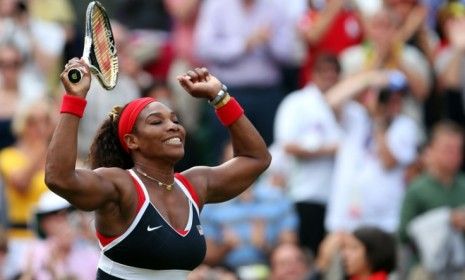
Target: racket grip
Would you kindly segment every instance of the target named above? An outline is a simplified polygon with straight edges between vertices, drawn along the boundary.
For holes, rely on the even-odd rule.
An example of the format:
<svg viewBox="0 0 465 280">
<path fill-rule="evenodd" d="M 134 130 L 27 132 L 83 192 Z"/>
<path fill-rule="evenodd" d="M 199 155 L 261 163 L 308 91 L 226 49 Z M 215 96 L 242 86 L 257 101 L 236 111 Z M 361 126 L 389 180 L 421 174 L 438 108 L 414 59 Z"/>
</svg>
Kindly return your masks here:
<svg viewBox="0 0 465 280">
<path fill-rule="evenodd" d="M 80 70 L 78 69 L 72 69 L 68 71 L 68 78 L 71 82 L 76 84 L 77 83 L 82 79 L 82 74 Z"/>
</svg>

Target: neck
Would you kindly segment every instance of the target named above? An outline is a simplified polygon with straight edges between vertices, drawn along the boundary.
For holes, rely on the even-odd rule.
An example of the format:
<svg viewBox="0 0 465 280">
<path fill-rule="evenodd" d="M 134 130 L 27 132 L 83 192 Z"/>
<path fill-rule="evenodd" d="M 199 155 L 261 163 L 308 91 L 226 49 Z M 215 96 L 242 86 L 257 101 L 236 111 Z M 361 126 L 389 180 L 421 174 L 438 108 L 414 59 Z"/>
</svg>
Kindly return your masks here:
<svg viewBox="0 0 465 280">
<path fill-rule="evenodd" d="M 174 180 L 174 168 L 171 166 L 165 166 L 165 167 L 157 165 L 151 164 L 146 164 L 139 162 L 135 162 L 135 164 L 134 168 L 140 173 L 144 173 L 149 176 L 165 184 L 172 184 Z"/>
<path fill-rule="evenodd" d="M 429 173 L 437 180 L 442 184 L 445 186 L 448 186 L 452 184 L 455 176 L 455 173 L 446 172 L 442 171 L 437 168 L 430 168 Z"/>
</svg>

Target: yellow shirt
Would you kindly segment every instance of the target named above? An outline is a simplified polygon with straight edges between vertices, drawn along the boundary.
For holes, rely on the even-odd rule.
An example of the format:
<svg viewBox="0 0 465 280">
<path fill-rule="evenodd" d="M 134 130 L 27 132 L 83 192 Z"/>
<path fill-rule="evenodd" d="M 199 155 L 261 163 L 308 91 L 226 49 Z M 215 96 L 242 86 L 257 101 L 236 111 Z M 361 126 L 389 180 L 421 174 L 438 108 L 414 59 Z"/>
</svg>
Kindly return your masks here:
<svg viewBox="0 0 465 280">
<path fill-rule="evenodd" d="M 28 191 L 25 193 L 18 192 L 11 184 L 8 179 L 12 173 L 25 167 L 28 163 L 29 158 L 14 147 L 3 149 L 0 153 L 0 172 L 5 180 L 5 195 L 8 206 L 8 217 L 11 223 L 16 224 L 30 224 L 34 211 L 34 209 L 42 193 L 47 190 L 44 180 L 45 173 L 43 169 L 34 174 L 28 187 Z M 9 232 L 10 237 L 32 237 L 34 233 L 30 230 L 17 228 L 12 228 Z"/>
</svg>

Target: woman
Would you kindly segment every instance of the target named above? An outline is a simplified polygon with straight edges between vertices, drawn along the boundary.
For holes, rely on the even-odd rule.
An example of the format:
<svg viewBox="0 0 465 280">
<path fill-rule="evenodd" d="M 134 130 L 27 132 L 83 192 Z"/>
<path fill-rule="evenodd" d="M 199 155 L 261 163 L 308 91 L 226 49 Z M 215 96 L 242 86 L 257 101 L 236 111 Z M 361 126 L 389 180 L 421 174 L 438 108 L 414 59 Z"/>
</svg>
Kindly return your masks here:
<svg viewBox="0 0 465 280">
<path fill-rule="evenodd" d="M 184 156 L 185 130 L 179 123 L 175 114 L 169 108 L 153 99 L 141 98 L 131 102 L 122 109 L 117 110 L 104 122 L 92 144 L 90 155 L 91 170 L 75 169 L 78 124 L 85 107 L 85 100 L 90 84 L 90 70 L 82 60 L 71 59 L 61 74 L 61 79 L 67 93 L 63 99 L 60 119 L 49 148 L 46 163 L 46 182 L 50 189 L 66 199 L 77 208 L 88 211 L 95 211 L 95 225 L 103 253 L 99 262 L 98 279 L 175 279 L 186 278 L 188 272 L 200 264 L 205 256 L 205 242 L 198 216 L 203 204 L 229 200 L 242 192 L 267 168 L 271 159 L 263 139 L 245 116 L 241 107 L 225 90 L 221 83 L 204 68 L 196 69 L 178 77 L 179 82 L 192 97 L 207 99 L 213 105 L 221 122 L 228 127 L 232 140 L 235 157 L 217 167 L 195 167 L 178 174 L 174 173 L 174 164 Z M 72 68 L 79 68 L 85 76 L 79 84 L 71 84 L 66 73 Z"/>
<path fill-rule="evenodd" d="M 389 273 L 395 269 L 396 261 L 396 249 L 395 241 L 393 236 L 375 227 L 360 227 L 351 234 L 344 235 L 342 239 L 343 243 L 342 255 L 346 273 L 350 280 L 387 280 Z"/>
<path fill-rule="evenodd" d="M 34 209 L 40 197 L 47 189 L 44 181 L 45 159 L 46 153 L 54 126 L 54 115 L 50 105 L 44 101 L 39 100 L 19 106 L 13 118 L 12 127 L 16 140 L 14 144 L 0 151 L 0 176 L 4 181 L 4 192 L 5 196 L 8 225 L 9 248 L 12 257 L 6 267 L 11 274 L 16 274 L 19 270 L 30 242 L 35 239 L 34 232 L 30 229 L 29 224 L 33 217 Z"/>
</svg>

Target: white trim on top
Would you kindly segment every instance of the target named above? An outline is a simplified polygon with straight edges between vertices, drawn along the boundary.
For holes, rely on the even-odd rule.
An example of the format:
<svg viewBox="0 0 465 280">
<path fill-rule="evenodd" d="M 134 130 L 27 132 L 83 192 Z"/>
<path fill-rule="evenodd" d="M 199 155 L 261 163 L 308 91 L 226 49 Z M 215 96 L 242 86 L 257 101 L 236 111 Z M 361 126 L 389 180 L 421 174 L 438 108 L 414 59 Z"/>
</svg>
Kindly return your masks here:
<svg viewBox="0 0 465 280">
<path fill-rule="evenodd" d="M 108 274 L 122 279 L 135 280 L 141 280 L 154 279 L 161 280 L 186 279 L 190 271 L 186 270 L 154 270 L 129 266 L 113 261 L 107 257 L 102 253 L 98 263 L 98 267 L 103 271 Z"/>
<path fill-rule="evenodd" d="M 150 199 L 144 185 L 134 172 L 133 170 L 129 170 L 130 174 L 135 178 L 140 185 L 142 189 L 144 194 L 145 200 L 141 208 L 134 219 L 131 224 L 125 232 L 121 235 L 106 245 L 104 246 L 99 242 L 100 247 L 102 251 L 106 251 L 110 249 L 115 246 L 127 237 L 134 229 L 136 227 L 149 204 L 150 203 Z"/>
<path fill-rule="evenodd" d="M 180 187 L 181 189 L 188 198 L 191 201 L 194 206 L 196 210 L 198 215 L 200 215 L 200 212 L 197 204 L 195 200 L 194 200 L 186 186 L 182 183 L 182 181 L 175 177 L 176 178 L 174 178 L 176 182 Z"/>
</svg>

